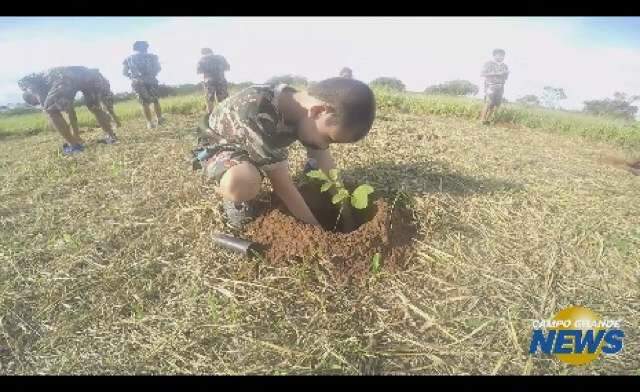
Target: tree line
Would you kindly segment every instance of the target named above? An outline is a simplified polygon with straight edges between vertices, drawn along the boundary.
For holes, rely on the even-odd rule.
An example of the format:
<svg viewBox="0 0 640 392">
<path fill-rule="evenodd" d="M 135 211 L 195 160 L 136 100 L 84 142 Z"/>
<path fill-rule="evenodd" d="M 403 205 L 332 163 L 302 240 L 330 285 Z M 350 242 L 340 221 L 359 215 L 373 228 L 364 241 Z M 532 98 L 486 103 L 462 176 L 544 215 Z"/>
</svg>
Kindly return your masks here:
<svg viewBox="0 0 640 392">
<path fill-rule="evenodd" d="M 620 92 L 615 92 L 612 98 L 608 98 L 584 101 L 583 112 L 598 116 L 605 116 L 627 120 L 634 120 L 639 110 L 638 106 L 632 104 L 640 100 L 640 95 L 630 95 Z M 559 102 L 568 98 L 563 88 L 549 86 L 545 86 L 540 95 L 528 94 L 519 98 L 514 102 L 531 107 L 542 107 L 552 109 L 559 109 Z M 427 94 L 435 94 L 455 96 L 475 96 L 481 91 L 478 86 L 467 80 L 454 80 L 429 86 L 423 92 Z M 188 84 L 173 86 L 161 84 L 159 88 L 159 96 L 163 97 L 196 93 L 202 91 L 202 84 Z M 283 83 L 300 87 L 308 86 L 314 83 L 303 76 L 289 74 L 271 77 L 264 83 L 275 85 Z M 368 83 L 373 87 L 380 87 L 402 92 L 406 90 L 406 86 L 400 79 L 393 77 L 379 77 Z M 114 102 L 126 101 L 135 98 L 135 94 L 131 92 L 122 92 L 114 94 Z M 13 109 L 5 110 L 3 114 L 12 115 L 38 111 L 34 108 L 22 107 Z M 241 83 L 229 83 L 229 89 L 240 89 L 250 86 L 253 82 L 245 82 Z M 78 106 L 85 104 L 81 96 L 74 104 Z"/>
</svg>

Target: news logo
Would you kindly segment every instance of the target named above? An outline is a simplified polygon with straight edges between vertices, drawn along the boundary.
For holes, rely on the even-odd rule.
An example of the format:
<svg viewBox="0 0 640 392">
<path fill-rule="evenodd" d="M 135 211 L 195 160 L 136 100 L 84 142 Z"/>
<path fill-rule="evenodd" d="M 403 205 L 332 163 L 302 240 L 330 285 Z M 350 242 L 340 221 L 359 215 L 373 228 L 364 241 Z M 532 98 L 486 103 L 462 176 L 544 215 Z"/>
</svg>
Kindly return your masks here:
<svg viewBox="0 0 640 392">
<path fill-rule="evenodd" d="M 534 320 L 532 336 L 530 344 L 529 355 L 541 352 L 548 355 L 553 355 L 562 362 L 573 365 L 585 365 L 597 359 L 601 354 L 612 355 L 620 353 L 623 347 L 624 332 L 621 328 L 621 320 L 610 320 L 602 319 L 599 315 L 587 308 L 579 306 L 572 306 L 559 311 L 552 320 Z"/>
</svg>

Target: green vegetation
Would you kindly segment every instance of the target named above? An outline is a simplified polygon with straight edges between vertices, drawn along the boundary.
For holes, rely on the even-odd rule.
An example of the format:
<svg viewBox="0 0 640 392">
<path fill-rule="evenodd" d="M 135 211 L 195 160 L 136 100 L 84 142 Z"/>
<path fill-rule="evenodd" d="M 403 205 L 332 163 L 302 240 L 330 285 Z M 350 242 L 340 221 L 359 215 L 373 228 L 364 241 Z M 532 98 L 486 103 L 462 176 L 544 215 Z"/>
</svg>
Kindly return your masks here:
<svg viewBox="0 0 640 392">
<path fill-rule="evenodd" d="M 335 205 L 342 203 L 346 203 L 350 202 L 353 207 L 359 209 L 365 209 L 368 205 L 368 195 L 372 193 L 375 190 L 370 185 L 366 184 L 359 185 L 351 194 L 340 178 L 340 176 L 338 169 L 331 169 L 328 174 L 328 175 L 321 170 L 313 170 L 306 174 L 308 177 L 323 181 L 323 185 L 321 187 L 321 192 L 325 192 L 335 187 L 336 192 L 332 198 L 332 203 Z"/>
<path fill-rule="evenodd" d="M 41 112 L 9 116 L 4 116 L 0 115 L 0 137 L 19 134 L 36 134 L 44 131 L 53 130 L 48 123 L 47 119 Z M 161 101 L 163 112 L 174 114 L 189 114 L 196 113 L 202 110 L 204 103 L 201 95 L 195 94 L 190 95 L 182 95 L 163 98 Z M 136 100 L 132 99 L 122 102 L 116 103 L 114 109 L 122 121 L 142 117 L 142 112 L 139 104 Z M 94 117 L 85 106 L 76 108 L 79 127 L 99 127 Z"/>
<path fill-rule="evenodd" d="M 593 140 L 610 142 L 628 148 L 640 148 L 640 122 L 586 114 L 586 113 L 547 109 L 528 105 L 508 103 L 502 106 L 496 114 L 495 121 L 497 125 L 505 124 L 544 130 L 557 133 L 579 135 Z M 421 93 L 405 93 L 384 87 L 374 87 L 379 112 L 386 113 L 397 111 L 419 115 L 432 115 L 447 116 L 477 120 L 483 103 L 480 99 L 442 95 L 428 95 Z M 35 134 L 49 129 L 46 119 L 40 112 L 8 116 L 0 115 L 0 137 L 18 134 Z M 203 102 L 201 94 L 194 94 L 173 96 L 161 99 L 164 112 L 177 114 L 187 114 L 200 112 Z M 134 99 L 115 104 L 115 109 L 122 120 L 137 118 L 142 116 L 141 109 Z M 77 108 L 80 127 L 97 127 L 96 121 L 85 107 Z"/>
<path fill-rule="evenodd" d="M 578 112 L 572 112 L 532 107 L 518 104 L 505 104 L 497 111 L 495 119 L 496 125 L 514 125 L 534 129 L 540 129 L 556 133 L 578 135 L 594 140 L 610 142 L 623 147 L 632 148 L 640 148 L 640 123 L 636 121 L 628 121 L 590 115 Z M 476 122 L 484 101 L 478 99 L 440 95 L 426 95 L 419 93 L 400 93 L 387 89 L 375 89 L 378 108 L 383 114 L 397 111 L 419 115 L 435 115 L 465 118 Z"/>
</svg>

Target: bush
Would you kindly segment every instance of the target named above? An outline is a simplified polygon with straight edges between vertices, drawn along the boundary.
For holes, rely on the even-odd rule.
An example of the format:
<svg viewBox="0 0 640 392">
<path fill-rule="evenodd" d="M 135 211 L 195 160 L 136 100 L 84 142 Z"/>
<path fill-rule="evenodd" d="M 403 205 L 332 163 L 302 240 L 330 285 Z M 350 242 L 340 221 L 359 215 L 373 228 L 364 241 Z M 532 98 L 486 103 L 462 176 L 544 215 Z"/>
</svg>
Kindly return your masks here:
<svg viewBox="0 0 640 392">
<path fill-rule="evenodd" d="M 475 95 L 479 92 L 479 88 L 474 84 L 468 81 L 464 80 L 453 80 L 441 84 L 430 86 L 425 89 L 425 93 L 430 94 L 438 94 L 458 96 Z"/>
<path fill-rule="evenodd" d="M 516 102 L 524 105 L 533 106 L 541 106 L 541 104 L 540 100 L 536 95 L 530 94 L 522 97 L 516 100 Z"/>
<path fill-rule="evenodd" d="M 632 103 L 640 98 L 639 96 L 629 97 L 625 94 L 616 92 L 613 99 L 605 98 L 607 99 L 585 101 L 583 111 L 587 113 L 599 116 L 606 116 L 628 120 L 634 120 L 639 108 L 630 104 Z"/>
<path fill-rule="evenodd" d="M 380 77 L 369 83 L 372 88 L 386 88 L 391 90 L 400 91 L 405 91 L 406 89 L 404 83 L 398 79 L 393 77 Z"/>
</svg>

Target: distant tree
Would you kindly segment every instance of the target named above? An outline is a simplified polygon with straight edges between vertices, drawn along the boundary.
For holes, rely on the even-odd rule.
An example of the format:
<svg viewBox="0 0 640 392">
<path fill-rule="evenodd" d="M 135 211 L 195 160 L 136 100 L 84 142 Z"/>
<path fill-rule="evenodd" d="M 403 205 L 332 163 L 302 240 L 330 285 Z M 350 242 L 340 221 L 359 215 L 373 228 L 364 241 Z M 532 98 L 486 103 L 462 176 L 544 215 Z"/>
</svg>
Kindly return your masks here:
<svg viewBox="0 0 640 392">
<path fill-rule="evenodd" d="M 396 78 L 392 77 L 380 77 L 370 82 L 370 87 L 381 87 L 388 88 L 394 90 L 401 91 L 405 91 L 405 86 L 403 82 Z"/>
<path fill-rule="evenodd" d="M 242 82 L 240 83 L 229 83 L 228 86 L 230 89 L 234 89 L 241 90 L 251 86 L 255 84 L 252 82 Z"/>
<path fill-rule="evenodd" d="M 289 75 L 274 76 L 267 80 L 266 84 L 274 85 L 283 84 L 295 85 L 308 86 L 308 81 L 304 76 L 295 75 L 287 74 Z"/>
<path fill-rule="evenodd" d="M 522 104 L 532 106 L 540 106 L 541 104 L 540 100 L 536 95 L 530 94 L 522 97 L 516 100 L 516 102 Z"/>
<path fill-rule="evenodd" d="M 639 108 L 631 104 L 636 101 L 640 100 L 640 96 L 628 96 L 627 94 L 615 91 L 613 99 L 590 100 L 584 102 L 584 112 L 600 116 L 606 116 L 630 120 L 634 120 Z"/>
<path fill-rule="evenodd" d="M 479 91 L 479 87 L 469 81 L 463 80 L 453 80 L 439 84 L 430 86 L 425 89 L 425 93 L 430 94 L 439 94 L 459 96 L 476 95 Z"/>
<path fill-rule="evenodd" d="M 175 89 L 175 94 L 181 95 L 186 94 L 190 94 L 203 91 L 202 90 L 202 85 L 203 84 L 200 83 L 196 84 L 182 84 L 174 87 Z"/>
<path fill-rule="evenodd" d="M 543 89 L 543 94 L 541 99 L 545 107 L 554 109 L 558 107 L 558 102 L 567 98 L 566 94 L 562 88 L 557 88 L 549 86 L 545 86 Z"/>
</svg>

